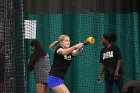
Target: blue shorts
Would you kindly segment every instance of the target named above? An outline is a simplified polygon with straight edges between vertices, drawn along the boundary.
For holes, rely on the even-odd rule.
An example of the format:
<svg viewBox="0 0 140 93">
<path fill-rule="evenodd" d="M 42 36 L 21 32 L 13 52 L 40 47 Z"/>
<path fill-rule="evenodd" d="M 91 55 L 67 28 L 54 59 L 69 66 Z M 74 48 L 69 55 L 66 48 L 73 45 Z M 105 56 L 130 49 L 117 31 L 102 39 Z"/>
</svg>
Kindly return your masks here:
<svg viewBox="0 0 140 93">
<path fill-rule="evenodd" d="M 63 80 L 58 77 L 53 76 L 49 76 L 47 82 L 49 90 L 50 89 L 54 87 L 58 86 L 62 84 L 64 84 L 64 80 Z"/>
</svg>

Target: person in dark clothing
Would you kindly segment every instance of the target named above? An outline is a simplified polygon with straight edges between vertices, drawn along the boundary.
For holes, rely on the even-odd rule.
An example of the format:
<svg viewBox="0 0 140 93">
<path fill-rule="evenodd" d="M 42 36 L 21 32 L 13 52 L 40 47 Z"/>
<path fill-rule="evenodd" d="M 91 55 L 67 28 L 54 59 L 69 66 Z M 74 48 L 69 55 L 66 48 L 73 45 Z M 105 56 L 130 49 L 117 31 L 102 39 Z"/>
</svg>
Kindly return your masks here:
<svg viewBox="0 0 140 93">
<path fill-rule="evenodd" d="M 2 92 L 2 83 L 4 82 L 4 78 L 5 64 L 5 57 L 2 51 L 3 49 L 3 44 L 4 46 L 3 42 L 0 42 L 0 92 Z"/>
<path fill-rule="evenodd" d="M 104 34 L 102 38 L 102 43 L 104 46 L 105 47 L 101 49 L 100 56 L 100 63 L 102 63 L 102 68 L 101 66 L 100 72 L 98 78 L 98 80 L 99 82 L 104 71 L 105 73 L 105 79 L 106 93 L 112 93 L 113 83 L 115 83 L 119 91 L 119 93 L 121 93 L 123 86 L 123 82 L 124 84 L 123 80 L 122 65 L 121 67 L 122 62 L 122 58 L 121 53 L 119 47 L 112 43 L 116 41 L 116 39 L 117 39 L 115 34 L 111 34 L 107 33 L 108 34 Z"/>
<path fill-rule="evenodd" d="M 54 53 L 54 57 L 53 62 L 49 75 L 47 82 L 48 83 L 48 87 L 57 93 L 70 93 L 70 92 L 67 88 L 64 83 L 64 78 L 66 74 L 71 63 L 72 57 L 75 56 L 80 53 L 81 50 L 84 44 L 85 43 L 79 43 L 71 47 L 70 46 L 70 40 L 69 36 L 65 35 L 61 35 L 58 39 L 58 41 L 56 41 L 50 45 L 50 48 L 52 48 L 58 44 L 60 45 L 58 46 L 57 46 L 55 51 Z"/>
</svg>

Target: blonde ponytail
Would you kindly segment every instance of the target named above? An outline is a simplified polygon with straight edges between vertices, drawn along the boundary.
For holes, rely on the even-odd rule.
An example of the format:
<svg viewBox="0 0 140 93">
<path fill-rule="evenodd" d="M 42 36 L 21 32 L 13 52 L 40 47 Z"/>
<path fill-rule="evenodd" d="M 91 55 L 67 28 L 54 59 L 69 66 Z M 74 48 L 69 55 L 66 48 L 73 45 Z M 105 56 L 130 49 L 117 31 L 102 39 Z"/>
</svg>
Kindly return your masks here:
<svg viewBox="0 0 140 93">
<path fill-rule="evenodd" d="M 65 37 L 70 37 L 67 35 L 61 35 L 58 39 L 58 40 L 52 43 L 49 47 L 50 49 L 54 47 L 59 43 L 64 40 Z"/>
<path fill-rule="evenodd" d="M 52 43 L 49 47 L 49 49 L 51 49 L 56 46 L 59 42 L 60 41 L 56 41 Z"/>
</svg>

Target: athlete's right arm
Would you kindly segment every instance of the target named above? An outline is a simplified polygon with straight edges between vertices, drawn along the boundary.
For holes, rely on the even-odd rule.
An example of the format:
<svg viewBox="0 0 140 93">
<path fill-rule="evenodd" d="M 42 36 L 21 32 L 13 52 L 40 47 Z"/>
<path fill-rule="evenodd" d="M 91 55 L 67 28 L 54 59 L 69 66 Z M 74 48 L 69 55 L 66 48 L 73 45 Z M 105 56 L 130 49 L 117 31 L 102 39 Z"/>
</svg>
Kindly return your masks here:
<svg viewBox="0 0 140 93">
<path fill-rule="evenodd" d="M 60 48 L 57 50 L 57 53 L 61 55 L 67 55 L 71 53 L 72 53 L 72 51 L 77 49 L 82 46 L 80 45 L 83 43 L 78 43 L 80 44 L 77 44 L 71 47 L 66 49 Z"/>
<path fill-rule="evenodd" d="M 76 49 L 76 47 L 72 46 L 74 47 L 66 48 L 68 49 L 59 48 L 57 51 L 58 54 L 63 55 L 67 55 L 71 53 L 72 51 Z"/>
</svg>

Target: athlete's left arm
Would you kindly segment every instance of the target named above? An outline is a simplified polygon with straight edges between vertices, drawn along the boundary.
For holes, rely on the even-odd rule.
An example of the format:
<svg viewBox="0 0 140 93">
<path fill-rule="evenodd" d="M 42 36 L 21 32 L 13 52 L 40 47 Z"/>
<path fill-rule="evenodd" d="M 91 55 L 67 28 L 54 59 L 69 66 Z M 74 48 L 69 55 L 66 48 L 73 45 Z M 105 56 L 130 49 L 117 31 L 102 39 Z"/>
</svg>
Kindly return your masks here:
<svg viewBox="0 0 140 93">
<path fill-rule="evenodd" d="M 117 57 L 116 55 L 117 59 L 118 59 L 116 68 L 115 73 L 118 73 L 122 64 L 122 57 L 120 49 L 117 47 L 116 50 Z"/>
<path fill-rule="evenodd" d="M 83 49 L 83 47 L 80 49 L 73 50 L 71 54 L 73 55 L 71 56 L 75 56 L 79 54 Z"/>
<path fill-rule="evenodd" d="M 117 63 L 117 64 L 116 68 L 115 73 L 118 73 L 120 69 L 122 63 L 122 59 L 119 59 Z"/>
</svg>

